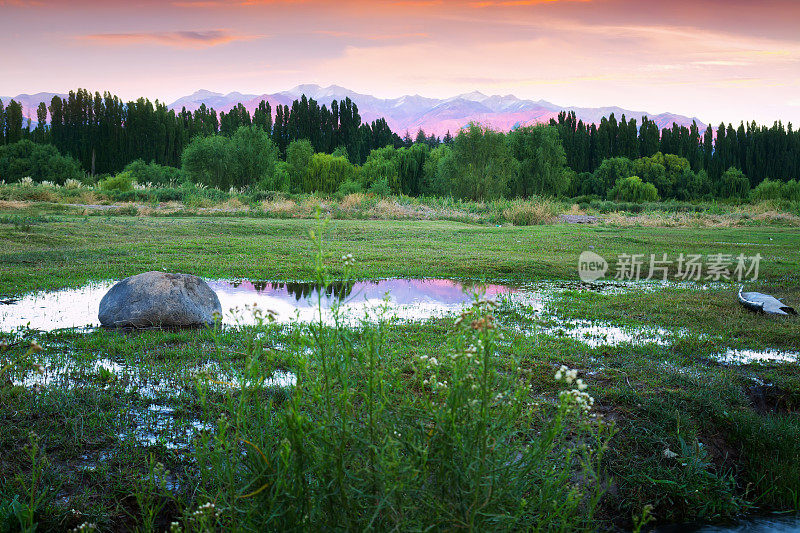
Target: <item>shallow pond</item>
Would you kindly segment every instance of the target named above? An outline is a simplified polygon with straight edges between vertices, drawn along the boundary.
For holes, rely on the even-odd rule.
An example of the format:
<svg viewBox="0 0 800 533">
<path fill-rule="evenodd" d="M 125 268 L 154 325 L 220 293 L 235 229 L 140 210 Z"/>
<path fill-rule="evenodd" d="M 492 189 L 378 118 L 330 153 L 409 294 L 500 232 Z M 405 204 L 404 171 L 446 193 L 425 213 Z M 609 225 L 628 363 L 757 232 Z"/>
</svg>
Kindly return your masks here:
<svg viewBox="0 0 800 533">
<path fill-rule="evenodd" d="M 591 291 L 609 295 L 658 290 L 665 287 L 704 290 L 720 285 L 706 284 L 643 282 L 618 282 L 588 283 L 565 281 L 539 281 L 520 286 L 459 281 L 448 279 L 385 279 L 350 283 L 336 282 L 321 290 L 314 283 L 235 280 L 214 280 L 207 282 L 219 297 L 223 311 L 223 325 L 252 325 L 258 321 L 253 310 L 272 311 L 278 323 L 315 321 L 319 319 L 318 303 L 322 306 L 323 321 L 329 323 L 333 320 L 332 309 L 337 303 L 341 322 L 349 325 L 361 319 L 373 320 L 381 313 L 385 319 L 418 320 L 459 312 L 473 301 L 476 290 L 489 299 L 507 297 L 520 307 L 523 315 L 540 325 L 523 327 L 526 334 L 537 333 L 551 336 L 572 338 L 592 348 L 629 344 L 669 346 L 688 333 L 682 330 L 669 330 L 655 326 L 645 327 L 560 317 L 548 304 L 556 295 L 570 291 Z M 100 300 L 115 282 L 93 282 L 80 288 L 27 294 L 18 299 L 0 300 L 0 331 L 11 331 L 27 327 L 34 330 L 49 331 L 65 328 L 94 328 L 99 326 L 98 313 Z M 749 364 L 755 362 L 795 363 L 800 359 L 800 353 L 768 349 L 759 351 L 727 349 L 710 357 L 723 364 Z"/>
<path fill-rule="evenodd" d="M 224 280 L 208 281 L 219 298 L 223 311 L 223 324 L 255 324 L 253 307 L 273 311 L 278 322 L 300 321 L 305 323 L 319 318 L 317 305 L 321 296 L 324 320 L 330 320 L 333 303 L 339 303 L 341 314 L 353 318 L 373 315 L 384 308 L 387 316 L 408 320 L 420 320 L 460 310 L 474 299 L 472 292 L 479 289 L 489 298 L 512 293 L 517 289 L 504 285 L 468 283 L 445 279 L 387 279 L 349 283 L 334 283 L 322 292 L 314 283 L 300 282 L 263 282 Z M 82 288 L 32 293 L 0 304 L 0 331 L 10 331 L 24 327 L 36 330 L 49 331 L 65 328 L 90 328 L 99 326 L 98 313 L 100 300 L 115 282 L 90 283 Z"/>
</svg>

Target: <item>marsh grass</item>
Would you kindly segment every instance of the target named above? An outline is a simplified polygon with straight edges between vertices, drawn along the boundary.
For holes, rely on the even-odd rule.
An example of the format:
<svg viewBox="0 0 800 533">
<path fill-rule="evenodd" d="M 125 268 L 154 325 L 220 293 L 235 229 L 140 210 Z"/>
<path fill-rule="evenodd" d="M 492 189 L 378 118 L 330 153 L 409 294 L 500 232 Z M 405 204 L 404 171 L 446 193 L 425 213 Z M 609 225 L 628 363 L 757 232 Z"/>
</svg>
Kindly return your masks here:
<svg viewBox="0 0 800 533">
<path fill-rule="evenodd" d="M 129 191 L 87 186 L 41 184 L 31 183 L 0 184 L 0 209 L 27 209 L 32 203 L 51 210 L 61 206 L 81 213 L 96 210 L 98 205 L 113 205 L 123 208 L 105 213 L 126 216 L 136 207 L 138 216 L 199 215 L 313 219 L 318 208 L 333 219 L 443 220 L 476 224 L 511 224 L 520 226 L 558 223 L 560 214 L 579 214 L 599 217 L 599 223 L 614 226 L 679 227 L 729 227 L 771 225 L 800 226 L 800 203 L 783 200 L 766 200 L 749 203 L 698 202 L 694 203 L 669 201 L 640 204 L 590 199 L 557 199 L 538 197 L 477 202 L 459 200 L 451 197 L 419 197 L 393 196 L 362 192 L 329 196 L 233 189 L 226 191 L 190 184 L 155 186 L 149 184 L 138 186 Z"/>
<path fill-rule="evenodd" d="M 549 223 L 554 221 L 559 210 L 558 206 L 553 202 L 528 202 L 516 201 L 502 211 L 504 219 L 517 226 L 525 226 Z"/>
<path fill-rule="evenodd" d="M 85 529 L 187 531 L 338 528 L 371 529 L 580 530 L 636 529 L 646 522 L 726 521 L 757 507 L 759 511 L 800 511 L 800 460 L 795 449 L 800 436 L 800 370 L 796 364 L 722 366 L 710 356 L 728 348 L 797 347 L 796 319 L 771 320 L 738 307 L 734 288 L 713 285 L 702 288 L 670 287 L 624 293 L 566 289 L 545 303 L 563 319 L 581 318 L 635 328 L 656 325 L 674 334 L 666 345 L 624 343 L 593 348 L 570 336 L 553 334 L 524 304 L 502 301 L 497 308 L 479 296 L 464 315 L 411 323 L 380 319 L 285 325 L 272 324 L 265 310 L 262 325 L 197 331 L 5 333 L 0 379 L 0 526 L 13 531 L 34 523 L 39 530 Z M 384 264 L 419 265 L 419 275 L 485 271 L 496 280 L 509 271 L 532 277 L 537 263 L 551 261 L 541 272 L 552 278 L 590 241 L 608 253 L 679 245 L 702 252 L 724 241 L 745 252 L 770 250 L 758 288 L 797 302 L 795 234 L 782 229 L 697 231 L 570 227 L 478 228 L 452 223 L 329 222 L 322 243 L 316 221 L 224 220 L 54 217 L 58 221 L 35 224 L 22 240 L 12 228 L 9 247 L 24 246 L 24 252 L 6 253 L 5 287 L 18 287 L 21 278 L 59 286 L 80 281 L 88 273 L 97 280 L 118 275 L 110 266 L 114 254 L 130 268 L 181 268 L 202 263 L 229 273 L 248 258 L 257 258 L 251 277 L 266 262 L 294 267 L 279 276 L 317 281 L 383 275 Z M 563 365 L 578 369 L 596 403 L 588 413 L 602 415 L 608 426 L 575 409 L 580 403 L 558 393 L 578 386 L 553 379 Z M 37 376 L 36 363 L 49 371 L 70 369 L 46 384 L 16 385 L 23 376 Z M 279 372 L 293 372 L 297 385 L 283 389 L 270 380 Z M 753 402 L 754 389 L 770 393 L 766 407 Z M 32 430 L 38 436 L 35 460 L 28 454 Z M 125 242 L 145 234 L 153 236 L 130 248 Z M 26 353 L 35 338 L 45 351 Z M 535 255 L 518 241 L 539 245 Z"/>
<path fill-rule="evenodd" d="M 612 430 L 585 410 L 568 394 L 551 403 L 534 404 L 528 375 L 512 363 L 509 369 L 495 352 L 495 343 L 502 338 L 492 313 L 496 304 L 476 295 L 473 305 L 462 314 L 449 332 L 446 351 L 403 361 L 386 341 L 386 319 L 363 322 L 357 331 L 343 325 L 338 307 L 333 308 L 334 326 L 323 324 L 322 296 L 318 296 L 319 321 L 304 328 L 297 341 L 308 348 L 293 362 L 298 384 L 285 395 L 265 394 L 258 386 L 230 393 L 216 406 L 204 390 L 199 393 L 204 412 L 224 412 L 197 449 L 202 495 L 218 508 L 217 524 L 224 528 L 284 530 L 315 528 L 319 523 L 335 529 L 381 530 L 438 529 L 499 530 L 561 530 L 590 529 L 604 486 L 599 465 Z M 321 225 L 314 231 L 316 283 L 325 288 L 331 281 L 325 264 Z M 262 384 L 269 375 L 252 352 L 248 352 L 243 380 Z"/>
</svg>

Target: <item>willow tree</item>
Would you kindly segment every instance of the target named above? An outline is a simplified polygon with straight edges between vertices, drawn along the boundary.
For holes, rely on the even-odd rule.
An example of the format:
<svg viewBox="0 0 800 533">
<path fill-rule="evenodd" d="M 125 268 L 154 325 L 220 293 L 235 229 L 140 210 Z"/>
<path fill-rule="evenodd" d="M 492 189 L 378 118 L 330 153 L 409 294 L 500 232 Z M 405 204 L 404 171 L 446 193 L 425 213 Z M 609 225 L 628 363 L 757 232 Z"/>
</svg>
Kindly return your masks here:
<svg viewBox="0 0 800 533">
<path fill-rule="evenodd" d="M 472 122 L 466 130 L 462 130 L 453 142 L 452 151 L 442 163 L 442 171 L 451 184 L 454 195 L 466 199 L 481 201 L 502 197 L 507 193 L 509 185 L 516 176 L 519 164 L 513 156 L 503 134 L 481 126 Z"/>
</svg>

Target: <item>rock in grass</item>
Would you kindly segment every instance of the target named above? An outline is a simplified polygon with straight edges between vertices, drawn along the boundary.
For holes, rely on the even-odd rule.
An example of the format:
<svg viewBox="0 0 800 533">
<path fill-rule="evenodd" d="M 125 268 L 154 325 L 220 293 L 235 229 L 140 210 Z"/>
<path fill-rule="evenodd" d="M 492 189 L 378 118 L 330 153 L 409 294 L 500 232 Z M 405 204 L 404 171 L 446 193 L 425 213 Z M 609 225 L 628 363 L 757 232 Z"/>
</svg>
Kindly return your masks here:
<svg viewBox="0 0 800 533">
<path fill-rule="evenodd" d="M 193 327 L 214 325 L 214 313 L 221 313 L 221 305 L 218 297 L 205 281 L 193 275 L 152 271 L 129 277 L 114 285 L 102 298 L 99 308 L 99 320 L 104 327 L 132 328 L 165 327 Z"/>
</svg>

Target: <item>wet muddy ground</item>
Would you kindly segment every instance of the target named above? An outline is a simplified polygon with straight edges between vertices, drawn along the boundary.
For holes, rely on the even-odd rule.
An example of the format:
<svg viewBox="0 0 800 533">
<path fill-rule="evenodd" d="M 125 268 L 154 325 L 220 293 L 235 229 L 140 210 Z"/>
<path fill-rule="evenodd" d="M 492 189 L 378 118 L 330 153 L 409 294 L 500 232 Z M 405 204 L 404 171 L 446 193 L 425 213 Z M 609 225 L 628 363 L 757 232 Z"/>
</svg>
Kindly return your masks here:
<svg viewBox="0 0 800 533">
<path fill-rule="evenodd" d="M 447 323 L 474 300 L 474 289 L 499 303 L 498 320 L 509 335 L 500 349 L 520 352 L 520 343 L 535 343 L 536 347 L 565 346 L 582 357 L 587 376 L 599 382 L 622 376 L 632 390 L 639 385 L 627 377 L 629 371 L 615 367 L 615 354 L 626 351 L 645 354 L 652 360 L 652 371 L 667 389 L 671 383 L 701 387 L 707 379 L 706 367 L 741 368 L 750 384 L 746 392 L 754 409 L 761 413 L 791 413 L 797 409 L 793 399 L 766 374 L 746 370 L 752 365 L 778 369 L 780 365 L 797 365 L 799 354 L 785 346 L 752 348 L 732 346 L 724 336 L 708 328 L 677 327 L 631 315 L 614 318 L 575 317 L 568 306 L 586 297 L 596 304 L 669 290 L 708 291 L 728 288 L 712 285 L 607 282 L 595 284 L 549 281 L 515 285 L 478 283 L 444 279 L 392 279 L 334 284 L 324 291 L 309 283 L 236 280 L 216 280 L 209 282 L 220 298 L 224 312 L 222 334 L 230 337 L 221 350 L 209 335 L 189 346 L 179 334 L 174 343 L 175 357 L 162 349 L 169 338 L 154 337 L 154 350 L 150 352 L 146 334 L 97 331 L 97 304 L 113 282 L 93 283 L 80 288 L 28 294 L 0 304 L 0 330 L 18 339 L 41 338 L 46 351 L 35 356 L 35 363 L 12 373 L 10 385 L 45 394 L 81 396 L 86 391 L 115 402 L 119 410 L 107 414 L 106 436 L 80 452 L 69 464 L 84 475 L 94 474 L 109 462 L 122 461 L 121 449 L 157 450 L 185 463 L 193 461 L 198 439 L 211 439 L 218 421 L 206 419 L 200 406 L 201 398 L 227 398 L 245 389 L 258 390 L 267 404 L 270 396 L 291 394 L 298 376 L 279 361 L 295 358 L 308 348 L 293 342 L 291 330 L 318 319 L 318 304 L 322 305 L 323 321 L 331 323 L 335 306 L 355 329 L 362 319 L 372 321 L 379 315 L 398 325 L 428 321 Z M 248 369 L 241 355 L 254 350 L 268 354 L 273 363 L 259 369 Z M 255 308 L 275 311 L 277 329 L 261 330 L 252 315 Z M 743 523 L 757 531 L 778 524 L 797 525 L 789 519 L 764 518 Z M 181 490 L 181 477 L 173 474 L 167 481 L 172 490 Z M 693 531 L 744 531 L 739 525 Z"/>
</svg>

